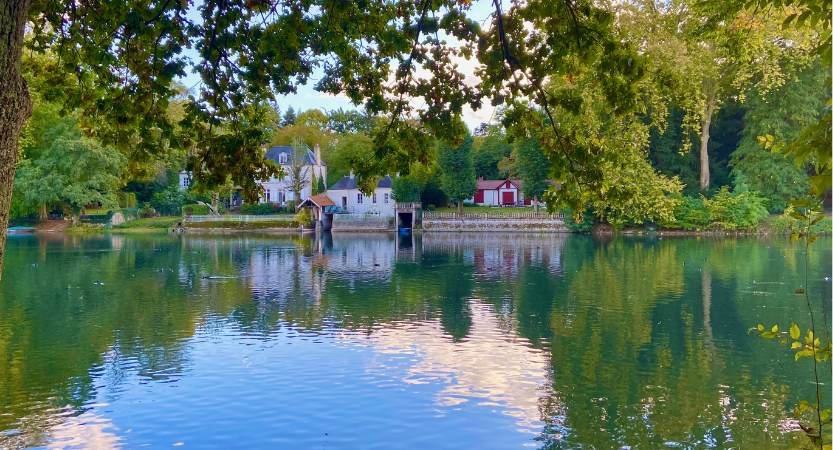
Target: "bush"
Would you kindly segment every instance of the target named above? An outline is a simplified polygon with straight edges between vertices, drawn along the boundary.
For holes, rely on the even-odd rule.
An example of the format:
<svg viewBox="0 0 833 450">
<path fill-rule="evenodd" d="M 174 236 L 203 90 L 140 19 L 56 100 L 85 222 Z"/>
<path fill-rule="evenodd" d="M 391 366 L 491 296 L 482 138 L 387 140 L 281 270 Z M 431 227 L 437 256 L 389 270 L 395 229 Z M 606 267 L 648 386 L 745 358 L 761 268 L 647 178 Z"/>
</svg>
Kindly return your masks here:
<svg viewBox="0 0 833 450">
<path fill-rule="evenodd" d="M 299 212 L 295 214 L 294 221 L 300 224 L 301 226 L 308 227 L 312 226 L 313 220 L 311 213 L 308 208 L 302 208 Z"/>
<path fill-rule="evenodd" d="M 568 208 L 562 210 L 564 224 L 570 232 L 583 233 L 588 233 L 591 231 L 595 221 L 595 215 L 588 209 L 583 213 L 581 222 L 576 222 L 574 216 L 572 209 Z"/>
<path fill-rule="evenodd" d="M 150 204 L 158 213 L 165 215 L 180 215 L 182 206 L 186 204 L 188 200 L 186 193 L 179 188 L 178 185 L 170 185 L 163 190 L 156 193 L 151 198 Z"/>
<path fill-rule="evenodd" d="M 704 204 L 705 199 L 701 196 L 696 197 L 683 197 L 674 212 L 674 216 L 675 220 L 670 223 L 665 223 L 662 225 L 671 228 L 677 228 L 687 230 L 703 230 L 708 228 L 710 221 L 709 214 Z"/>
<path fill-rule="evenodd" d="M 147 203 L 143 205 L 143 207 L 139 209 L 138 214 L 140 218 L 146 218 L 155 217 L 159 216 L 158 212 L 149 204 Z"/>
<path fill-rule="evenodd" d="M 187 216 L 194 215 L 206 215 L 210 213 L 210 209 L 207 205 L 197 204 L 189 204 L 182 207 L 182 214 Z"/>
<path fill-rule="evenodd" d="M 275 204 L 269 203 L 247 203 L 240 206 L 240 214 L 259 215 L 265 215 L 276 214 L 280 212 L 282 208 Z"/>
<path fill-rule="evenodd" d="M 768 216 L 765 199 L 754 192 L 749 191 L 737 193 L 733 193 L 724 187 L 719 190 L 711 199 L 704 200 L 704 206 L 708 212 L 711 228 L 726 230 L 754 230 L 760 222 Z"/>
<path fill-rule="evenodd" d="M 737 230 L 746 231 L 755 230 L 764 219 L 768 217 L 768 212 L 765 206 L 766 200 L 753 192 L 731 192 L 724 186 L 709 199 L 702 196 L 694 197 L 684 197 L 674 211 L 674 220 L 661 224 L 667 228 L 689 230 L 698 230 L 711 229 L 733 231 Z"/>
<path fill-rule="evenodd" d="M 788 206 L 781 215 L 773 217 L 768 223 L 770 230 L 775 233 L 782 234 L 789 234 L 796 233 L 803 230 L 806 224 L 794 216 L 795 209 L 791 206 Z M 833 222 L 829 216 L 825 216 L 821 221 L 810 226 L 810 233 L 815 234 L 829 234 L 833 229 Z"/>
</svg>

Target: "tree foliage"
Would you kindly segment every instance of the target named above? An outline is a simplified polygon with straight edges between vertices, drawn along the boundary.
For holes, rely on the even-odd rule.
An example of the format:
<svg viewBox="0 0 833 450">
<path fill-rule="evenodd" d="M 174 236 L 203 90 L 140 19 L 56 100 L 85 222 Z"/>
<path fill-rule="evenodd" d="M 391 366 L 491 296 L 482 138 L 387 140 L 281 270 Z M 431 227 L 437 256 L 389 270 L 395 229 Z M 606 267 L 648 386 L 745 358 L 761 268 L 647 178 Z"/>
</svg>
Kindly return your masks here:
<svg viewBox="0 0 833 450">
<path fill-rule="evenodd" d="M 522 186 L 522 191 L 527 199 L 540 200 L 550 186 L 549 179 L 549 162 L 536 141 L 532 139 L 528 139 L 519 143 L 515 148 L 516 158 Z M 537 202 L 535 206 L 537 208 Z"/>
<path fill-rule="evenodd" d="M 795 166 L 784 154 L 772 151 L 776 142 L 790 142 L 795 140 L 802 130 L 817 122 L 825 107 L 823 100 L 818 94 L 824 89 L 826 75 L 820 67 L 813 67 L 803 72 L 800 77 L 767 95 L 755 92 L 748 98 L 743 136 L 737 149 L 732 156 L 732 171 L 736 188 L 755 191 L 767 198 L 769 209 L 774 212 L 782 212 L 790 200 L 804 196 L 809 192 L 808 167 Z"/>
<path fill-rule="evenodd" d="M 476 181 L 472 159 L 472 150 L 473 140 L 470 135 L 457 147 L 453 147 L 447 143 L 441 143 L 438 154 L 437 163 L 441 174 L 440 179 L 442 188 L 450 200 L 456 202 L 459 208 L 462 209 L 463 200 L 471 198 L 476 191 Z"/>
<path fill-rule="evenodd" d="M 476 176 L 486 179 L 503 179 L 509 175 L 506 171 L 501 169 L 500 164 L 503 159 L 509 157 L 513 148 L 508 142 L 504 133 L 497 127 L 492 126 L 488 128 L 484 135 L 480 136 L 475 136 L 475 144 L 473 150 L 473 162 Z"/>
</svg>

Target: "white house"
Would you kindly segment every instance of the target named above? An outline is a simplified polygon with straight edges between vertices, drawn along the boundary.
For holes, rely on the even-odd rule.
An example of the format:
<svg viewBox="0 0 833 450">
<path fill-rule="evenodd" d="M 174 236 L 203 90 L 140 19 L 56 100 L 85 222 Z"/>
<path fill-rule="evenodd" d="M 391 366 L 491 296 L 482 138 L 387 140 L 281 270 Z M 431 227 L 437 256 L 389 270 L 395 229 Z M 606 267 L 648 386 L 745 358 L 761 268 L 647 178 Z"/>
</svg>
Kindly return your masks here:
<svg viewBox="0 0 833 450">
<path fill-rule="evenodd" d="M 180 190 L 186 190 L 191 187 L 192 181 L 191 172 L 185 171 L 179 171 L 179 181 L 178 185 Z"/>
<path fill-rule="evenodd" d="M 515 206 L 530 205 L 529 200 L 524 198 L 520 180 L 513 180 L 509 179 L 499 180 L 485 180 L 481 178 L 477 180 L 477 189 L 472 200 L 476 205 L 499 206 Z"/>
<path fill-rule="evenodd" d="M 389 217 L 395 216 L 395 203 L 392 197 L 392 180 L 390 176 L 386 176 L 378 181 L 376 188 L 371 195 L 364 195 L 358 188 L 355 177 L 352 175 L 344 177 L 327 190 L 326 194 L 335 204 L 339 208 L 348 213 L 361 214 L 366 213 Z"/>
<path fill-rule="evenodd" d="M 266 181 L 259 183 L 263 189 L 258 203 L 269 203 L 282 204 L 286 202 L 295 200 L 291 186 L 292 168 L 293 148 L 289 146 L 276 146 L 268 149 L 264 158 L 271 160 L 282 167 L 285 177 L 281 179 L 273 177 Z M 304 160 L 300 170 L 300 175 L 303 180 L 303 186 L 301 192 L 301 200 L 309 198 L 312 194 L 312 183 L 317 183 L 320 178 L 325 186 L 326 186 L 326 167 L 321 158 L 320 146 L 316 145 L 314 152 L 307 147 L 303 156 Z M 191 172 L 181 171 L 179 175 L 179 188 L 184 191 L 191 186 L 192 180 Z"/>
<path fill-rule="evenodd" d="M 314 152 L 307 148 L 304 154 L 304 160 L 299 172 L 303 182 L 300 199 L 295 199 L 292 189 L 293 161 L 293 148 L 289 146 L 275 146 L 267 150 L 265 157 L 281 166 L 285 175 L 282 179 L 273 177 L 266 181 L 260 183 L 263 189 L 259 201 L 261 203 L 269 203 L 282 204 L 289 201 L 299 202 L 308 198 L 312 195 L 312 185 L 322 179 L 326 187 L 326 166 L 321 159 L 320 147 L 316 144 Z"/>
</svg>

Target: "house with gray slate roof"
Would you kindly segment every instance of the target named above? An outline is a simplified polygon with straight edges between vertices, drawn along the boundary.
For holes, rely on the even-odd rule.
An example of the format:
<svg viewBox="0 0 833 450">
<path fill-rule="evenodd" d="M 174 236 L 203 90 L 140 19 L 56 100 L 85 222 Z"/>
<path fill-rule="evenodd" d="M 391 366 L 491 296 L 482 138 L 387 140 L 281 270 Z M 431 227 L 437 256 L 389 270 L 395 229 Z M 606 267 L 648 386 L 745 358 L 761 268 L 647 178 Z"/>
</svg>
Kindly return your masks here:
<svg viewBox="0 0 833 450">
<path fill-rule="evenodd" d="M 326 176 L 327 169 L 321 158 L 320 147 L 316 144 L 313 151 L 305 146 L 300 174 L 303 181 L 303 187 L 301 191 L 301 198 L 296 201 L 291 186 L 291 181 L 294 149 L 290 146 L 274 146 L 266 150 L 265 158 L 270 160 L 282 167 L 285 176 L 282 178 L 272 177 L 268 180 L 259 183 L 263 189 L 260 195 L 259 203 L 271 203 L 281 205 L 291 201 L 297 204 L 311 196 L 313 183 L 317 183 L 319 179 L 323 180 L 325 187 L 327 182 Z M 179 188 L 184 191 L 191 186 L 192 182 L 191 172 L 181 171 L 179 175 Z M 240 196 L 236 194 L 237 203 L 238 205 Z"/>
<path fill-rule="evenodd" d="M 375 189 L 372 194 L 366 195 L 359 190 L 355 177 L 352 173 L 338 181 L 327 190 L 326 194 L 341 211 L 354 214 L 377 214 L 381 216 L 392 217 L 395 213 L 395 203 L 392 197 L 392 178 L 387 175 L 378 181 Z"/>
<path fill-rule="evenodd" d="M 313 183 L 317 183 L 319 179 L 323 179 L 326 186 L 326 166 L 321 159 L 320 147 L 316 145 L 313 151 L 308 148 L 303 153 L 303 161 L 301 167 L 300 176 L 303 181 L 303 186 L 300 199 L 295 199 L 292 187 L 293 148 L 289 146 L 275 146 L 268 149 L 266 153 L 265 158 L 270 160 L 281 166 L 285 175 L 283 178 L 273 177 L 266 181 L 260 183 L 263 188 L 259 201 L 261 203 L 283 204 L 290 201 L 297 204 L 311 196 Z"/>
</svg>

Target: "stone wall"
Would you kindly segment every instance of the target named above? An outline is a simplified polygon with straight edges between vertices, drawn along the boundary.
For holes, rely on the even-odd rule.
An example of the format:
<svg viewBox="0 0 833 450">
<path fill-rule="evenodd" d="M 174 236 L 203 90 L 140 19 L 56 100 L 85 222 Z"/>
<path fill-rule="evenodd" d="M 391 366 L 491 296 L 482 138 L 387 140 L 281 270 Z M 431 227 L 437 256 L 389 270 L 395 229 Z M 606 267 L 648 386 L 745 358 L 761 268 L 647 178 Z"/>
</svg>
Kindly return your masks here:
<svg viewBox="0 0 833 450">
<path fill-rule="evenodd" d="M 422 227 L 424 231 L 466 231 L 489 232 L 569 232 L 561 218 L 552 217 L 530 218 L 440 218 L 423 216 Z"/>
<path fill-rule="evenodd" d="M 384 216 L 376 214 L 333 214 L 332 231 L 369 231 L 390 230 L 394 230 L 394 217 L 390 216 Z"/>
</svg>

